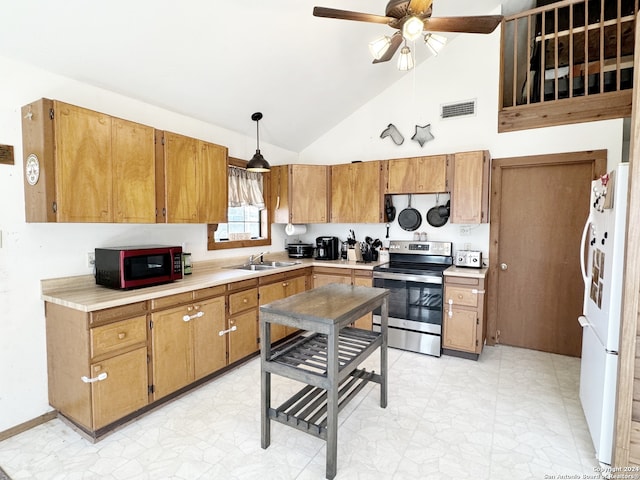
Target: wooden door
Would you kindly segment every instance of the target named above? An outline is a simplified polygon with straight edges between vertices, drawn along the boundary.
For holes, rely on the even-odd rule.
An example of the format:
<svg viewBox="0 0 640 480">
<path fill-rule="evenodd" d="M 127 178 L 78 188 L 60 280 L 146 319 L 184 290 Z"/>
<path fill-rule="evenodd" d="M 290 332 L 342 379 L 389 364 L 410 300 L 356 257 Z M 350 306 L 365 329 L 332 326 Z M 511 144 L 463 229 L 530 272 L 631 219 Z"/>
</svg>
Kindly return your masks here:
<svg viewBox="0 0 640 480">
<path fill-rule="evenodd" d="M 330 274 L 322 273 L 313 273 L 313 288 L 315 288 L 333 283 L 337 283 L 351 285 L 351 271 L 348 269 L 349 275 Z"/>
<path fill-rule="evenodd" d="M 199 141 L 199 154 L 197 166 L 197 173 L 198 223 L 227 223 L 228 197 L 227 148 L 216 144 Z"/>
<path fill-rule="evenodd" d="M 156 214 L 155 191 L 155 161 L 154 128 L 121 119 L 114 118 L 112 125 L 113 140 L 112 145 L 114 182 L 113 189 L 114 221 L 118 223 L 154 223 Z"/>
<path fill-rule="evenodd" d="M 191 315 L 194 311 L 188 311 L 187 307 L 182 306 L 158 312 L 152 314 L 153 328 L 151 329 L 152 345 L 154 400 L 159 399 L 183 387 L 192 382 L 194 378 L 193 369 L 193 351 L 191 340 L 190 323 L 183 320 L 184 315 Z"/>
<path fill-rule="evenodd" d="M 300 276 L 287 280 L 286 293 L 286 297 L 293 295 L 303 292 L 307 290 L 306 276 Z M 294 327 L 286 327 L 286 334 L 289 335 L 299 330 Z"/>
<path fill-rule="evenodd" d="M 381 161 L 369 161 L 371 162 L 353 163 L 351 171 L 351 189 L 353 193 L 353 201 L 352 208 L 354 215 L 350 220 L 359 223 L 377 223 L 382 222 L 383 202 L 383 191 L 381 165 Z"/>
<path fill-rule="evenodd" d="M 321 165 L 289 165 L 289 189 L 290 223 L 327 223 L 328 219 L 328 200 L 329 196 L 328 183 L 328 167 Z"/>
<path fill-rule="evenodd" d="M 192 138 L 165 131 L 164 138 L 164 160 L 166 199 L 166 222 L 171 223 L 198 223 L 197 180 L 196 162 L 198 154 L 197 147 L 197 140 Z"/>
<path fill-rule="evenodd" d="M 282 224 L 286 224 L 290 222 L 288 177 L 289 165 L 283 165 L 281 166 L 273 166 L 270 171 L 271 191 L 271 208 L 273 223 Z"/>
<path fill-rule="evenodd" d="M 226 342 L 224 336 L 220 336 L 219 332 L 225 329 L 225 296 L 215 298 L 198 303 L 199 309 L 204 315 L 191 321 L 192 325 L 192 333 L 194 376 L 196 380 L 216 371 L 222 368 L 226 365 Z"/>
<path fill-rule="evenodd" d="M 148 402 L 147 357 L 147 351 L 146 346 L 102 361 L 91 365 L 91 373 L 94 378 L 102 373 L 106 373 L 108 378 L 91 384 L 92 392 L 93 424 L 93 430 L 97 430 L 145 406 Z"/>
<path fill-rule="evenodd" d="M 280 281 L 267 285 L 260 286 L 259 291 L 259 300 L 261 306 L 286 297 L 286 289 L 288 281 Z M 271 326 L 270 338 L 272 343 L 284 338 L 287 334 L 287 327 L 276 323 L 272 323 Z"/>
<path fill-rule="evenodd" d="M 456 306 L 445 306 L 446 311 L 443 329 L 443 347 L 458 350 L 475 353 L 477 345 L 477 326 L 478 316 L 477 311 L 462 309 Z M 449 307 L 451 311 L 451 316 L 448 315 Z"/>
<path fill-rule="evenodd" d="M 373 314 L 374 313 L 370 312 L 354 322 L 354 327 L 368 330 L 372 330 L 373 326 Z M 370 272 L 368 276 L 360 276 L 356 273 L 353 280 L 353 285 L 358 286 L 362 286 L 373 287 L 373 279 Z"/>
<path fill-rule="evenodd" d="M 487 151 L 472 151 L 468 152 L 456 153 L 453 160 L 451 185 L 451 223 L 470 224 L 486 223 L 488 219 L 489 181 L 489 156 Z"/>
<path fill-rule="evenodd" d="M 354 215 L 354 194 L 352 186 L 352 164 L 339 164 L 331 166 L 331 223 L 349 223 L 353 221 Z"/>
<path fill-rule="evenodd" d="M 426 193 L 437 193 L 446 191 L 447 155 L 438 155 L 435 156 L 395 159 L 388 161 L 388 177 L 386 193 L 391 194 L 406 194 L 413 193 L 417 194 Z"/>
<path fill-rule="evenodd" d="M 491 267 L 489 294 L 489 343 L 495 342 L 565 355 L 580 356 L 582 331 L 576 319 L 582 312 L 584 287 L 579 265 L 579 254 L 581 234 L 589 209 L 591 180 L 606 171 L 606 151 L 598 151 L 504 159 L 493 161 L 492 188 L 494 195 L 492 206 L 490 253 Z"/>
<path fill-rule="evenodd" d="M 251 310 L 243 314 L 235 316 L 229 319 L 229 328 L 236 327 L 236 330 L 229 333 L 228 338 L 229 364 L 246 357 L 254 353 L 258 350 L 258 315 L 257 310 Z"/>
<path fill-rule="evenodd" d="M 54 102 L 56 157 L 56 195 L 58 222 L 113 222 L 112 199 L 112 176 L 111 117 L 103 114 L 60 102 Z"/>
</svg>

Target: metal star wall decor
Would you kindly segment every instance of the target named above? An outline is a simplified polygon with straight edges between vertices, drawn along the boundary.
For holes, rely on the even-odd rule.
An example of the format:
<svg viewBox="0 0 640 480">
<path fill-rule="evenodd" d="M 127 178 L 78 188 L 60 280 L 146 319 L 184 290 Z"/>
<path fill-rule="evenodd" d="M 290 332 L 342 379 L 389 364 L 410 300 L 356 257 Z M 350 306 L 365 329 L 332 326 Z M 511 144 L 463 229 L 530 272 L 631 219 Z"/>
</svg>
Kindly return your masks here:
<svg viewBox="0 0 640 480">
<path fill-rule="evenodd" d="M 388 136 L 390 136 L 396 145 L 401 145 L 404 141 L 404 137 L 397 129 L 394 124 L 389 124 L 387 128 L 381 132 L 380 138 L 385 138 Z"/>
<path fill-rule="evenodd" d="M 415 134 L 411 138 L 411 140 L 417 141 L 421 147 L 427 142 L 433 140 L 435 137 L 431 134 L 430 129 L 431 125 L 429 124 L 423 126 L 415 125 Z"/>
</svg>

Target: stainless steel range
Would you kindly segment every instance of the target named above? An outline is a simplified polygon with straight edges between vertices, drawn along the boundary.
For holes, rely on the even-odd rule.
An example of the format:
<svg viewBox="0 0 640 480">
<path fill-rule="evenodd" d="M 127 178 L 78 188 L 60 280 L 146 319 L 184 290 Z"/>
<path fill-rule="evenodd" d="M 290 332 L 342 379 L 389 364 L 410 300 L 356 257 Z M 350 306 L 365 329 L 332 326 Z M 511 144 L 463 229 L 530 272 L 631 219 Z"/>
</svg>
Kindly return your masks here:
<svg viewBox="0 0 640 480">
<path fill-rule="evenodd" d="M 442 349 L 441 345 L 443 310 L 443 271 L 453 264 L 452 243 L 446 242 L 390 241 L 390 262 L 373 268 L 373 283 L 375 287 L 390 289 L 388 321 L 388 346 L 436 356 L 440 357 Z M 380 312 L 376 311 L 373 318 L 375 331 L 380 331 Z"/>
</svg>

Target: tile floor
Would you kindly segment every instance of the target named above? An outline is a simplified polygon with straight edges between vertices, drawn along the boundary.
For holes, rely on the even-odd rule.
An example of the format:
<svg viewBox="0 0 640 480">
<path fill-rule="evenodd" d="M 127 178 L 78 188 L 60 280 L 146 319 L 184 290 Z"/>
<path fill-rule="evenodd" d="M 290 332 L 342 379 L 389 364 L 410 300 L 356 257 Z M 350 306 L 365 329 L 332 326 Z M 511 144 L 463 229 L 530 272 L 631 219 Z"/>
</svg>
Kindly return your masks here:
<svg viewBox="0 0 640 480">
<path fill-rule="evenodd" d="M 578 478 L 593 474 L 597 464 L 578 397 L 579 359 L 503 346 L 487 347 L 478 362 L 451 357 L 435 358 L 390 348 L 389 404 L 386 409 L 379 408 L 379 386 L 370 384 L 340 413 L 337 479 L 444 479 L 539 480 L 568 475 Z M 24 479 L 143 479 L 308 480 L 325 478 L 325 442 L 283 425 L 272 423 L 271 446 L 263 451 L 260 446 L 259 359 L 254 359 L 228 374 L 209 383 L 122 428 L 94 445 L 57 419 L 0 442 L 0 465 L 13 480 Z M 273 375 L 274 406 L 299 388 L 299 384 Z M 378 369 L 378 357 L 373 356 L 365 362 L 369 369 Z"/>
</svg>

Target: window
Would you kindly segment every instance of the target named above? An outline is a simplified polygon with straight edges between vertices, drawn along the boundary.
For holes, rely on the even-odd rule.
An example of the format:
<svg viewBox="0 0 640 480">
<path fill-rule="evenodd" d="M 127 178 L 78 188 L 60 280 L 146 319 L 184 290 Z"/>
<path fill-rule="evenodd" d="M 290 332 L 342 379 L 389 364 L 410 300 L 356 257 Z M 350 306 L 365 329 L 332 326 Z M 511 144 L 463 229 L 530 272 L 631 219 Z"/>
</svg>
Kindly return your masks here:
<svg viewBox="0 0 640 480">
<path fill-rule="evenodd" d="M 229 202 L 227 223 L 215 224 L 208 225 L 208 250 L 227 249 L 267 245 L 271 244 L 270 235 L 270 224 L 267 206 L 270 198 L 269 173 L 259 174 L 260 193 L 256 191 L 256 183 L 251 184 L 243 183 L 238 187 L 238 176 L 246 180 L 248 173 L 254 181 L 256 175 L 244 170 L 248 162 L 230 157 L 229 162 Z M 262 206 L 251 205 L 251 203 L 262 203 Z"/>
</svg>

